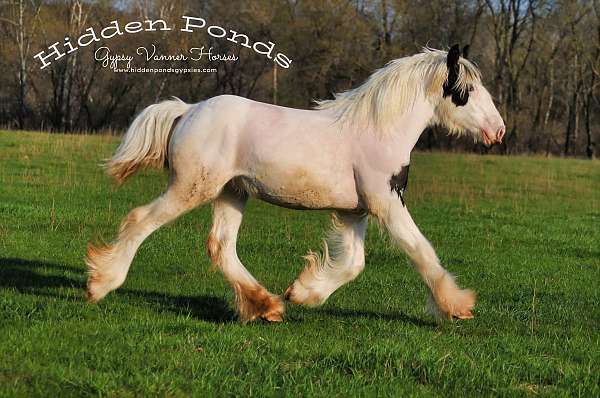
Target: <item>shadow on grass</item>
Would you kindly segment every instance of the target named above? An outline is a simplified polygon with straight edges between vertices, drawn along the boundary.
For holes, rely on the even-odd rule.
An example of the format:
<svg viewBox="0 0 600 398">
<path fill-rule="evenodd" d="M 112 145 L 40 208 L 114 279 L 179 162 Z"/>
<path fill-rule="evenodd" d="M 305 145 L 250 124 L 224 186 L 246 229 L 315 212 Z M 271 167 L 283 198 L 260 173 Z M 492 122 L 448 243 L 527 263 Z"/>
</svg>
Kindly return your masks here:
<svg viewBox="0 0 600 398">
<path fill-rule="evenodd" d="M 208 295 L 192 296 L 175 296 L 157 292 L 144 292 L 126 289 L 119 289 L 117 293 L 124 296 L 131 297 L 128 303 L 149 304 L 157 309 L 163 310 L 167 310 L 176 314 L 190 317 L 212 323 L 228 323 L 237 321 L 236 315 L 225 300 L 217 297 Z M 139 303 L 140 298 L 144 301 Z"/>
<path fill-rule="evenodd" d="M 13 288 L 22 293 L 44 297 L 53 297 L 70 301 L 81 301 L 71 295 L 62 294 L 58 289 L 77 289 L 82 291 L 81 299 L 83 303 L 83 291 L 85 287 L 84 270 L 80 268 L 42 261 L 13 258 L 0 258 L 0 288 Z M 118 293 L 129 298 L 128 303 L 145 306 L 149 304 L 158 311 L 169 311 L 178 315 L 189 316 L 200 320 L 215 323 L 235 322 L 235 314 L 224 299 L 208 295 L 194 296 L 175 296 L 163 293 L 142 291 L 127 289 L 119 289 Z M 63 274 L 76 274 L 76 278 Z M 64 275 L 56 275 L 57 271 Z M 55 274 L 49 274 L 50 269 Z"/>
<path fill-rule="evenodd" d="M 52 297 L 74 302 L 83 302 L 83 291 L 85 287 L 84 272 L 82 268 L 35 260 L 30 260 L 15 258 L 0 258 L 0 288 L 13 288 L 23 293 L 40 297 Z M 236 321 L 236 317 L 234 312 L 225 300 L 214 296 L 207 295 L 193 296 L 171 295 L 166 293 L 142 291 L 123 288 L 118 290 L 119 297 L 127 297 L 127 303 L 145 307 L 149 305 L 157 311 L 168 311 L 178 315 L 186 316 L 212 323 L 227 323 Z M 317 313 L 338 318 L 361 318 L 378 319 L 408 323 L 421 327 L 435 327 L 435 323 L 429 322 L 400 313 L 392 314 L 350 309 L 336 308 L 322 308 L 313 310 Z M 61 294 L 60 289 L 76 289 L 82 292 L 80 299 L 70 294 Z"/>
<path fill-rule="evenodd" d="M 64 272 L 74 272 L 81 273 L 81 270 L 73 267 L 40 261 L 36 261 L 14 258 L 0 258 L 0 287 L 5 288 L 15 288 L 21 292 L 30 293 L 37 289 L 46 291 L 53 288 L 83 288 L 84 284 L 80 281 L 61 275 L 46 275 L 40 272 L 40 270 L 47 269 Z"/>
</svg>

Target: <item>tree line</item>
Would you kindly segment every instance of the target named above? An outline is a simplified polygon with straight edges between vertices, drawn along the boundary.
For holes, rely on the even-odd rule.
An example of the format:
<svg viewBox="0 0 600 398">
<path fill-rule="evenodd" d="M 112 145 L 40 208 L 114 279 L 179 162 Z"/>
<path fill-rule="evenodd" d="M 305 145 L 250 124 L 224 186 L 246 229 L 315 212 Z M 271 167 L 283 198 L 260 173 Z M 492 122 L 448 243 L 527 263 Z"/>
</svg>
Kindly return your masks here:
<svg viewBox="0 0 600 398">
<path fill-rule="evenodd" d="M 354 87 L 389 60 L 418 52 L 425 46 L 444 49 L 455 43 L 470 44 L 470 58 L 481 67 L 484 82 L 494 97 L 507 126 L 505 143 L 491 151 L 498 153 L 531 153 L 594 157 L 600 129 L 600 7 L 599 0 L 326 0 L 203 0 L 101 0 L 92 2 L 79 0 L 9 0 L 0 3 L 0 124 L 12 129 L 41 129 L 60 132 L 121 132 L 143 107 L 174 95 L 188 102 L 197 102 L 215 95 L 228 93 L 291 107 L 311 108 L 315 99 L 329 98 L 333 93 Z M 89 46 L 70 53 L 43 69 L 34 55 L 67 37 L 76 39 L 91 27 L 99 31 L 113 20 L 123 27 L 129 22 L 161 19 L 172 25 L 179 24 L 183 15 L 197 16 L 228 31 L 232 30 L 267 45 L 271 42 L 292 61 L 290 68 L 282 68 L 266 56 L 260 56 L 251 48 L 212 35 L 204 28 L 190 34 L 176 29 L 169 31 L 144 31 L 91 42 Z M 97 50 L 105 45 L 114 54 L 135 54 L 138 67 L 155 67 L 157 62 L 141 58 L 136 53 L 140 47 L 153 49 L 158 54 L 178 54 L 193 48 L 230 59 L 198 62 L 191 59 L 160 61 L 161 68 L 203 68 L 205 73 L 118 73 L 95 59 Z M 418 144 L 419 148 L 487 152 L 485 147 L 465 140 L 450 139 L 444 130 L 433 127 L 425 132 Z"/>
</svg>

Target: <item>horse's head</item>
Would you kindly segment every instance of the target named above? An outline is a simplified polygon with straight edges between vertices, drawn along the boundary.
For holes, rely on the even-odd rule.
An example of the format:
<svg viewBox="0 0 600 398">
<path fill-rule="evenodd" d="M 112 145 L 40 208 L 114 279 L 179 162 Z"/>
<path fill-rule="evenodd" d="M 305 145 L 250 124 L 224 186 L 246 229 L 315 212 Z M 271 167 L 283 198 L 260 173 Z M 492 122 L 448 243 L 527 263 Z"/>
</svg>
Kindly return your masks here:
<svg viewBox="0 0 600 398">
<path fill-rule="evenodd" d="M 472 134 L 476 141 L 482 140 L 486 145 L 490 145 L 501 142 L 505 132 L 505 126 L 503 120 L 495 106 L 491 96 L 482 83 L 477 68 L 466 59 L 468 50 L 468 45 L 463 50 L 462 58 L 459 45 L 455 44 L 447 54 L 446 64 L 448 73 L 442 88 L 442 96 L 435 107 L 435 122 L 449 129 L 451 133 L 459 134 L 466 131 Z"/>
</svg>

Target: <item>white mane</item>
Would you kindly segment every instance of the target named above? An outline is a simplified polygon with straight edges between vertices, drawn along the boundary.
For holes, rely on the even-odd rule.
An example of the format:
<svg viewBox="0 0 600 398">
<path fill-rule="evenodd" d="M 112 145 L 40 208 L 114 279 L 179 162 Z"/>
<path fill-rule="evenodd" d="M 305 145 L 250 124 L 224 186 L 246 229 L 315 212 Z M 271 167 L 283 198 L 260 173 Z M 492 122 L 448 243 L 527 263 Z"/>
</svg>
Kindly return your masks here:
<svg viewBox="0 0 600 398">
<path fill-rule="evenodd" d="M 422 52 L 412 56 L 401 58 L 391 61 L 385 66 L 377 70 L 359 87 L 340 93 L 335 94 L 333 100 L 318 100 L 315 109 L 330 109 L 336 111 L 339 123 L 348 123 L 355 128 L 359 126 L 362 131 L 372 129 L 378 134 L 385 135 L 389 134 L 389 129 L 394 120 L 411 109 L 416 98 L 420 95 L 427 97 L 442 96 L 443 86 L 448 77 L 447 60 L 447 52 L 428 48 L 424 48 Z M 455 87 L 462 92 L 467 89 L 469 84 L 480 81 L 480 73 L 476 66 L 467 60 L 461 57 L 459 63 L 459 74 Z"/>
</svg>

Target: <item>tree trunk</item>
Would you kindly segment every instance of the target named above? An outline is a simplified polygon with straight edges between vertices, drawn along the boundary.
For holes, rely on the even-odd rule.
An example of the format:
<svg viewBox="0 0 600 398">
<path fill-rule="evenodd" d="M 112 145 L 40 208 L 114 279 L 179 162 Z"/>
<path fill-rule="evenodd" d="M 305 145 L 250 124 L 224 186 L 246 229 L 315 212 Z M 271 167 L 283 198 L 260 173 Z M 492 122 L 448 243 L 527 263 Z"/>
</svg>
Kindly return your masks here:
<svg viewBox="0 0 600 398">
<path fill-rule="evenodd" d="M 581 88 L 581 81 L 578 81 L 574 90 L 571 97 L 569 108 L 567 126 L 565 134 L 565 145 L 563 155 L 568 156 L 571 149 L 571 145 L 573 141 L 576 136 L 577 123 L 578 101 L 579 91 Z"/>
<path fill-rule="evenodd" d="M 591 103 L 592 97 L 591 90 L 587 98 L 585 106 L 585 127 L 587 139 L 586 154 L 589 159 L 594 159 L 595 155 L 595 143 L 593 139 L 591 125 L 590 121 L 591 117 Z"/>
</svg>

